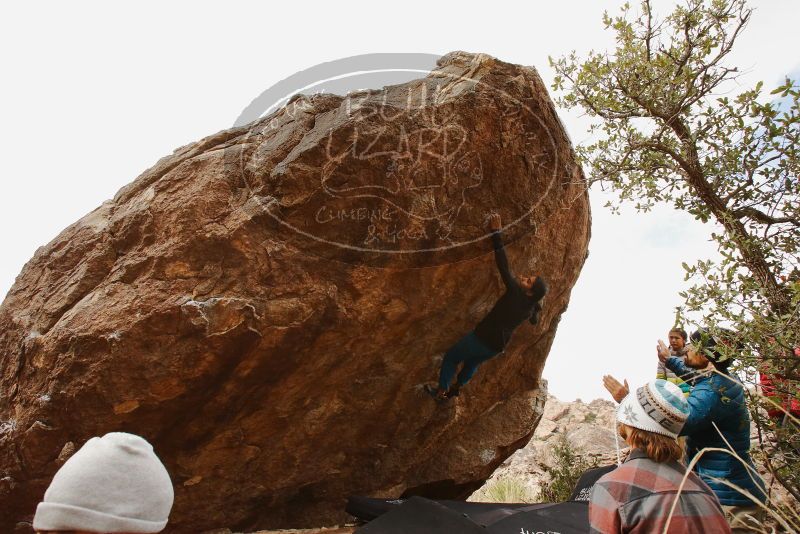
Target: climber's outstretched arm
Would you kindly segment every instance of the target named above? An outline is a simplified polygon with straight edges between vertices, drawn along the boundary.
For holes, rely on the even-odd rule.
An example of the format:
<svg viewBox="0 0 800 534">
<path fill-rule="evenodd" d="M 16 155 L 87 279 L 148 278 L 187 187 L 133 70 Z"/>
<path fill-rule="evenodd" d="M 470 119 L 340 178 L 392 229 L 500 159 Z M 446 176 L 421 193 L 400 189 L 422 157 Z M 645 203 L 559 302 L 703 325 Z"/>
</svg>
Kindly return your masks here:
<svg viewBox="0 0 800 534">
<path fill-rule="evenodd" d="M 508 289 L 519 286 L 517 282 L 510 270 L 508 260 L 503 246 L 501 230 L 501 220 L 499 214 L 492 214 L 489 220 L 489 225 L 492 232 L 491 237 L 495 253 L 496 264 L 504 283 Z"/>
</svg>

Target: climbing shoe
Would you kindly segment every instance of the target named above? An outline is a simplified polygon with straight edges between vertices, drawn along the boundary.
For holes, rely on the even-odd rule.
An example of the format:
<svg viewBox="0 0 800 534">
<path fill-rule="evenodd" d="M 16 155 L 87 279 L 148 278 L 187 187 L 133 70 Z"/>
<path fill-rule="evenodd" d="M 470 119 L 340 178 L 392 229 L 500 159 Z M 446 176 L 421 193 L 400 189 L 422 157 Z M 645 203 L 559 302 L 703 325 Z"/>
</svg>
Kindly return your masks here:
<svg viewBox="0 0 800 534">
<path fill-rule="evenodd" d="M 438 388 L 429 384 L 425 384 L 424 388 L 425 392 L 433 398 L 436 402 L 440 404 L 446 402 L 448 399 L 447 394 L 438 390 Z"/>
<path fill-rule="evenodd" d="M 460 388 L 461 386 L 457 383 L 450 387 L 450 389 L 443 395 L 449 399 L 450 398 L 458 397 L 460 393 Z"/>
</svg>

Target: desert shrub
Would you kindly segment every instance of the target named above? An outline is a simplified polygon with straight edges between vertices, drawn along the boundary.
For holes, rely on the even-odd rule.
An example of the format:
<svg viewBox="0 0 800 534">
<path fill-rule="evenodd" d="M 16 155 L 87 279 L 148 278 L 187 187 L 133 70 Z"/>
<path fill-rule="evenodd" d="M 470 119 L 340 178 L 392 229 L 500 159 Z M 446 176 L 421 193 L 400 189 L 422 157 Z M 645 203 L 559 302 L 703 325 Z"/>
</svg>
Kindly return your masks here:
<svg viewBox="0 0 800 534">
<path fill-rule="evenodd" d="M 555 460 L 554 465 L 544 470 L 549 479 L 542 482 L 537 498 L 537 502 L 562 502 L 568 500 L 578 480 L 583 472 L 590 468 L 597 467 L 597 460 L 595 456 L 587 460 L 583 455 L 583 451 L 571 444 L 565 433 L 559 433 L 552 450 Z"/>
</svg>

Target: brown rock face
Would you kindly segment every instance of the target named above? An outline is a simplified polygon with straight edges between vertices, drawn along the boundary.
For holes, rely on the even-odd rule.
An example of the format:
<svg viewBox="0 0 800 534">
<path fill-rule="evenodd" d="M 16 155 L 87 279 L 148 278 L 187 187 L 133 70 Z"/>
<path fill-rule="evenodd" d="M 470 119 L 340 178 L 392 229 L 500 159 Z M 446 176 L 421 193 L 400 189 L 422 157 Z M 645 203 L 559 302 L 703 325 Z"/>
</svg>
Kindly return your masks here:
<svg viewBox="0 0 800 534">
<path fill-rule="evenodd" d="M 0 307 L 0 531 L 24 530 L 56 469 L 86 439 L 112 431 L 134 432 L 151 441 L 173 477 L 176 499 L 168 531 L 190 533 L 224 526 L 239 530 L 336 524 L 344 520 L 343 505 L 348 494 L 465 498 L 533 434 L 545 399 L 540 376 L 560 318 L 587 253 L 590 217 L 584 178 L 543 84 L 534 69 L 505 63 L 485 55 L 456 52 L 444 56 L 428 77 L 379 90 L 298 97 L 282 109 L 247 126 L 221 132 L 174 151 L 34 254 Z M 540 273 L 550 285 L 538 325 L 522 324 L 504 354 L 484 364 L 457 400 L 439 407 L 420 390 L 423 383 L 435 380 L 442 353 L 485 315 L 502 292 L 486 230 L 486 214 L 494 209 L 503 215 L 508 255 L 517 274 Z"/>
</svg>

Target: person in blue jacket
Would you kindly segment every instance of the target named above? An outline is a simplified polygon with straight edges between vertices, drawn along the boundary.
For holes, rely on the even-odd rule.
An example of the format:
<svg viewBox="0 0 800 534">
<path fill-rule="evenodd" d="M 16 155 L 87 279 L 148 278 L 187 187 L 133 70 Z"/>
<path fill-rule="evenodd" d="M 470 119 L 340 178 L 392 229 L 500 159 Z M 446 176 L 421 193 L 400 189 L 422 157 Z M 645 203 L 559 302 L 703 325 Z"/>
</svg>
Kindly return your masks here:
<svg viewBox="0 0 800 534">
<path fill-rule="evenodd" d="M 763 514 L 760 504 L 765 501 L 765 490 L 763 481 L 755 471 L 749 452 L 750 446 L 750 419 L 746 404 L 743 386 L 729 374 L 728 368 L 732 361 L 728 349 L 720 353 L 718 343 L 706 330 L 702 329 L 692 333 L 684 361 L 670 354 L 669 348 L 660 339 L 657 350 L 659 359 L 678 376 L 692 375 L 694 383 L 692 391 L 687 400 L 690 408 L 690 414 L 680 434 L 686 436 L 687 464 L 706 447 L 732 449 L 752 470 L 731 454 L 719 451 L 705 451 L 695 464 L 694 470 L 714 491 L 723 507 L 735 533 L 739 527 L 744 532 L 750 531 L 752 518 L 759 518 Z M 729 485 L 735 485 L 750 494 L 752 498 Z"/>
<path fill-rule="evenodd" d="M 460 390 L 472 377 L 480 364 L 502 352 L 509 341 L 514 330 L 525 321 L 536 324 L 541 307 L 540 302 L 548 290 L 548 286 L 541 276 L 514 276 L 510 269 L 503 245 L 501 234 L 501 220 L 499 214 L 492 214 L 489 223 L 497 267 L 506 289 L 504 293 L 485 317 L 478 323 L 474 329 L 465 335 L 447 351 L 442 361 L 438 386 L 425 385 L 425 390 L 439 402 L 458 395 Z M 462 365 L 455 382 L 451 385 L 459 364 Z"/>
</svg>

